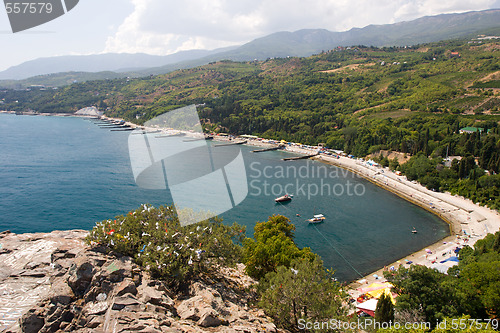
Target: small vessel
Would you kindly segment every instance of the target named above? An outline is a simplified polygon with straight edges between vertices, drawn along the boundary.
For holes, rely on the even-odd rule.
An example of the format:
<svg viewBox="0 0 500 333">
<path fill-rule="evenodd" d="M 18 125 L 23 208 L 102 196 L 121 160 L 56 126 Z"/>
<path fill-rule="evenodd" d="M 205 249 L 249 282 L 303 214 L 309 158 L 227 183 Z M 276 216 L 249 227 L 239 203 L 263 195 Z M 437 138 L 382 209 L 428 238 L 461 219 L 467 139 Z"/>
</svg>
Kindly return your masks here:
<svg viewBox="0 0 500 333">
<path fill-rule="evenodd" d="M 416 234 L 418 231 L 414 228 L 413 227 L 412 233 Z"/>
<path fill-rule="evenodd" d="M 286 194 L 284 195 L 279 197 L 275 199 L 275 202 L 278 203 L 284 202 L 288 202 L 292 200 L 293 195 Z"/>
<path fill-rule="evenodd" d="M 312 218 L 305 221 L 307 221 L 311 224 L 315 224 L 319 223 L 324 222 L 325 218 L 326 219 L 323 214 L 317 214 Z"/>
</svg>

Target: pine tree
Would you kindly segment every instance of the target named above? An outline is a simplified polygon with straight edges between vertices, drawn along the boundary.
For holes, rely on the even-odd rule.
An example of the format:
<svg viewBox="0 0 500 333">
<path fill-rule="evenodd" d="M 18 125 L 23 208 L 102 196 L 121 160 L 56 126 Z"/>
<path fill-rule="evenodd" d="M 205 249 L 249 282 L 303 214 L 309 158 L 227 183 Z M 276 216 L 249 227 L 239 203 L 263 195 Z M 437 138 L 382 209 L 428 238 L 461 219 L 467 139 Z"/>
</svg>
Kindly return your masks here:
<svg viewBox="0 0 500 333">
<path fill-rule="evenodd" d="M 380 297 L 377 303 L 376 309 L 375 312 L 375 317 L 376 321 L 381 323 L 386 322 L 394 321 L 394 306 L 393 304 L 390 296 L 384 293 Z"/>
</svg>

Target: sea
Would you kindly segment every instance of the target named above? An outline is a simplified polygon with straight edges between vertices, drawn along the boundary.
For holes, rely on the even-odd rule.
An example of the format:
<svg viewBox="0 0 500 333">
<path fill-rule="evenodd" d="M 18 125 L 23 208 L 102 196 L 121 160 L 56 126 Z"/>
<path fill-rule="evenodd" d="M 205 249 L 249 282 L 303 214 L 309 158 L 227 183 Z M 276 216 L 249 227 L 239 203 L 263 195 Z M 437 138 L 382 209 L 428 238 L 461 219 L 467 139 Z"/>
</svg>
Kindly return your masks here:
<svg viewBox="0 0 500 333">
<path fill-rule="evenodd" d="M 235 222 L 246 226 L 247 236 L 252 237 L 255 223 L 269 220 L 269 216 L 280 214 L 288 217 L 295 226 L 295 241 L 299 247 L 308 247 L 322 258 L 326 267 L 334 269 L 337 280 L 348 282 L 374 271 L 396 260 L 436 242 L 449 235 L 449 226 L 435 215 L 343 169 L 310 160 L 282 161 L 283 158 L 298 156 L 282 151 L 252 153 L 255 147 L 241 145 L 248 184 L 248 196 L 232 209 L 221 214 L 226 224 Z M 145 203 L 157 206 L 173 203 L 172 196 L 168 190 L 153 190 L 141 188 L 135 183 L 130 160 L 128 142 L 130 132 L 110 131 L 87 119 L 71 117 L 18 116 L 11 114 L 0 114 L 0 231 L 9 230 L 16 233 L 49 232 L 54 230 L 83 229 L 89 230 L 99 221 L 127 213 Z M 273 199 L 286 193 L 294 195 L 292 201 L 278 205 Z M 316 214 L 323 214 L 326 218 L 323 223 L 313 225 L 305 221 Z M 201 188 L 192 195 L 202 195 L 206 192 Z M 414 227 L 419 233 L 411 233 Z"/>
</svg>

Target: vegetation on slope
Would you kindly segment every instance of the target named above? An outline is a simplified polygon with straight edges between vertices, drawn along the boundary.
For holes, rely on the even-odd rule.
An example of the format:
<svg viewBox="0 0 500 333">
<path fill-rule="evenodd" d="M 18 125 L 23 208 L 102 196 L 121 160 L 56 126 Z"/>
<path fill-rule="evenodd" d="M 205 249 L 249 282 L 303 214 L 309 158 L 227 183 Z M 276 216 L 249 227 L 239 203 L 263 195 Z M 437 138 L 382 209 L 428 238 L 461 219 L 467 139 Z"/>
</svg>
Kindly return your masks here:
<svg viewBox="0 0 500 333">
<path fill-rule="evenodd" d="M 446 190 L 463 195 L 496 209 L 500 207 L 497 177 L 488 176 L 500 172 L 500 100 L 498 84 L 500 77 L 500 42 L 472 40 L 468 41 L 448 41 L 405 48 L 354 47 L 337 49 L 306 58 L 283 58 L 241 63 L 223 61 L 192 69 L 178 71 L 165 75 L 134 79 L 122 79 L 98 81 L 76 84 L 54 91 L 2 91 L 0 97 L 4 102 L 3 109 L 18 110 L 33 109 L 40 112 L 73 112 L 85 106 L 95 105 L 111 116 L 122 117 L 140 124 L 160 114 L 180 106 L 198 104 L 200 114 L 207 130 L 245 134 L 310 144 L 324 143 L 329 147 L 360 157 L 383 150 L 390 150 L 413 156 L 423 154 L 424 158 L 414 159 L 406 167 L 392 160 L 393 166 L 406 173 L 409 178 L 418 180 L 434 190 Z M 441 159 L 452 155 L 464 157 L 460 163 L 446 169 Z M 461 134 L 460 129 L 467 126 L 482 128 L 483 133 Z"/>
<path fill-rule="evenodd" d="M 421 314 L 426 321 L 434 324 L 448 317 L 458 317 L 462 315 L 467 315 L 471 318 L 489 319 L 500 320 L 500 232 L 489 234 L 485 239 L 477 241 L 473 249 L 467 246 L 461 249 L 459 253 L 459 264 L 449 269 L 447 275 L 423 266 L 414 265 L 409 268 L 401 267 L 395 272 L 384 272 L 385 277 L 394 285 L 394 289 L 399 295 L 396 307 L 397 311 L 413 311 Z"/>
</svg>

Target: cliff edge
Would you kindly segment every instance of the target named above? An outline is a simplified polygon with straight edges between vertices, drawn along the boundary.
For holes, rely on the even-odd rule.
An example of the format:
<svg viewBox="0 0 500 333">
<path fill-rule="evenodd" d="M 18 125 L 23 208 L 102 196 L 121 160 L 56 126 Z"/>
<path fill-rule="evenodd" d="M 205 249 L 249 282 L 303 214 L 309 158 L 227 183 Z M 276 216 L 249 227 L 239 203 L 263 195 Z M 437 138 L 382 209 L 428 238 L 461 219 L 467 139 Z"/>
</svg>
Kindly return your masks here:
<svg viewBox="0 0 500 333">
<path fill-rule="evenodd" d="M 240 264 L 235 268 L 221 268 L 216 276 L 205 276 L 193 282 L 181 292 L 174 293 L 164 282 L 152 278 L 133 262 L 132 258 L 114 253 L 104 248 L 92 248 L 83 243 L 88 231 L 79 230 L 30 234 L 14 234 L 7 231 L 0 233 L 0 332 L 172 332 L 218 332 L 233 333 L 281 332 L 262 311 L 249 305 L 254 295 L 250 286 L 256 282 L 244 273 L 244 266 Z"/>
</svg>

